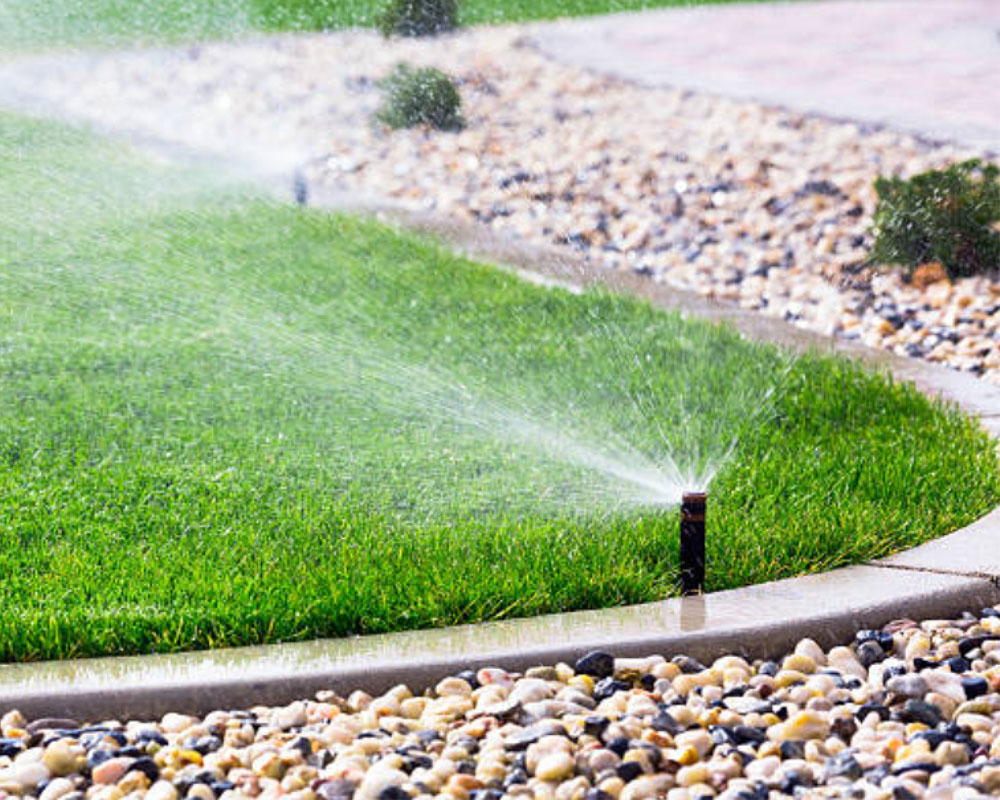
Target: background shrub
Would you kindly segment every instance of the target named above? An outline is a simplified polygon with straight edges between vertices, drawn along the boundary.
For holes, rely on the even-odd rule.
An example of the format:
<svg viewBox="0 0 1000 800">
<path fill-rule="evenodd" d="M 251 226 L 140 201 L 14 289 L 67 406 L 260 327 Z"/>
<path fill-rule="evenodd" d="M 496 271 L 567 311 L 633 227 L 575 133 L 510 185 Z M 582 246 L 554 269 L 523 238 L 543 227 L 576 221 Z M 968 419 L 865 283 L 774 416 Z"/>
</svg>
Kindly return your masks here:
<svg viewBox="0 0 1000 800">
<path fill-rule="evenodd" d="M 394 128 L 400 128 L 427 125 L 440 130 L 459 130 L 464 127 L 464 120 L 461 114 L 461 98 L 455 83 L 446 73 L 434 68 L 414 68 L 401 63 L 379 84 L 383 90 L 383 103 L 376 115 L 376 119 Z"/>
<path fill-rule="evenodd" d="M 386 4 L 379 15 L 377 21 L 378 29 L 387 37 L 394 35 L 409 36 L 431 36 L 457 28 L 458 0 L 388 0 Z"/>
<path fill-rule="evenodd" d="M 879 198 L 874 220 L 875 243 L 872 255 L 877 263 L 898 263 L 911 268 L 930 261 L 940 262 L 952 278 L 1000 270 L 1000 235 L 995 227 L 1000 217 L 1000 169 L 994 165 L 985 165 L 977 160 L 968 160 L 945 169 L 925 172 L 908 179 L 879 177 L 874 184 Z"/>
</svg>

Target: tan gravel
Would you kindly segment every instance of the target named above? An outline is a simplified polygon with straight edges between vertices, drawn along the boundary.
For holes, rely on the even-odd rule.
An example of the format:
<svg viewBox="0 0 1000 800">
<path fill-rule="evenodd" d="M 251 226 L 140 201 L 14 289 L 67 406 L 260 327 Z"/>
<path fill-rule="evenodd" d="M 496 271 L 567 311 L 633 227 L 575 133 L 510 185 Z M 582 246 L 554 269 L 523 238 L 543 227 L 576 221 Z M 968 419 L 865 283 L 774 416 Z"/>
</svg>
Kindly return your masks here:
<svg viewBox="0 0 1000 800">
<path fill-rule="evenodd" d="M 14 709 L 0 717 L 0 796 L 56 800 L 353 800 L 652 800 L 776 800 L 780 798 L 846 797 L 885 800 L 928 798 L 971 800 L 1000 793 L 1000 614 L 991 608 L 952 620 L 895 621 L 878 630 L 859 630 L 853 640 L 826 650 L 808 637 L 778 661 L 759 661 L 732 653 L 705 665 L 684 655 L 619 658 L 597 651 L 582 656 L 576 663 L 539 666 L 519 675 L 494 666 L 447 677 L 421 695 L 402 684 L 375 698 L 359 689 L 343 694 L 327 691 L 287 706 L 215 711 L 202 718 L 172 712 L 155 722 L 108 720 L 87 726 L 70 719 L 28 720 Z"/>
</svg>

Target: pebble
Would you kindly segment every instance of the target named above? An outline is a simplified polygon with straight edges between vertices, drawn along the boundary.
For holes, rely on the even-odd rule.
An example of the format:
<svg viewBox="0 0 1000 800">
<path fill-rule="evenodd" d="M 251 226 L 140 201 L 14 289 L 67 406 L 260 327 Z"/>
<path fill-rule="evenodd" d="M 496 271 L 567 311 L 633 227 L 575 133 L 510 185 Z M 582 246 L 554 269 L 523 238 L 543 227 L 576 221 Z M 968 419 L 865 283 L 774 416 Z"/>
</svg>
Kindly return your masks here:
<svg viewBox="0 0 1000 800">
<path fill-rule="evenodd" d="M 98 784 L 116 784 L 124 775 L 135 759 L 128 757 L 121 757 L 119 758 L 111 758 L 102 762 L 92 769 L 91 775 L 93 783 Z"/>
<path fill-rule="evenodd" d="M 624 270 L 823 333 L 944 365 L 1000 383 L 1000 282 L 984 276 L 951 281 L 938 263 L 921 264 L 911 279 L 891 265 L 869 265 L 876 176 L 908 176 L 982 154 L 953 144 L 932 144 L 908 133 L 883 130 L 678 88 L 644 87 L 549 60 L 533 43 L 531 26 L 469 29 L 442 40 L 383 40 L 368 30 L 199 44 L 197 59 L 188 47 L 9 60 L 0 71 L 0 94 L 30 86 L 33 101 L 104 129 L 116 128 L 286 171 L 302 166 L 309 186 L 333 191 L 355 203 L 399 207 L 482 225 L 532 243 L 565 248 L 597 269 Z M 458 78 L 468 125 L 463 132 L 432 134 L 420 129 L 389 132 L 369 123 L 380 101 L 377 83 L 399 61 L 441 68 Z"/>
<path fill-rule="evenodd" d="M 574 668 L 577 673 L 592 676 L 598 678 L 604 678 L 612 676 L 615 670 L 615 662 L 613 657 L 606 653 L 598 651 L 594 651 L 587 654 L 575 662 Z"/>
<path fill-rule="evenodd" d="M 905 698 L 914 698 L 919 699 L 924 697 L 927 693 L 929 689 L 927 681 L 918 674 L 905 674 L 895 676 L 888 680 L 885 685 L 888 691 Z"/>
<path fill-rule="evenodd" d="M 493 667 L 446 677 L 421 697 L 400 685 L 377 697 L 358 690 L 345 697 L 329 691 L 284 707 L 212 712 L 204 718 L 169 713 L 158 723 L 104 722 L 97 730 L 33 724 L 13 710 L 1 717 L 0 793 L 39 800 L 278 800 L 486 800 L 522 797 L 543 800 L 742 800 L 785 796 L 873 798 L 977 798 L 1000 789 L 1000 665 L 984 657 L 998 650 L 995 609 L 953 620 L 898 621 L 827 650 L 807 638 L 774 662 L 725 655 L 708 664 L 686 656 L 615 659 L 611 653 L 587 653 L 572 664 L 541 665 L 520 674 Z"/>
</svg>

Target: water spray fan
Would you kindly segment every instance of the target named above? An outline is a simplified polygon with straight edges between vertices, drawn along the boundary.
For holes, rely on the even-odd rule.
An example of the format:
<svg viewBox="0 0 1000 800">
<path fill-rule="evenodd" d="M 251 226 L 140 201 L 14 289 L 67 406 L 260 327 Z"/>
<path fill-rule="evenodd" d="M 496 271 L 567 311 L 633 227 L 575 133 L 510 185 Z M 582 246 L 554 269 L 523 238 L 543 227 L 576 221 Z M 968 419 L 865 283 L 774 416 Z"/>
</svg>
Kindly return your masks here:
<svg viewBox="0 0 1000 800">
<path fill-rule="evenodd" d="M 680 566 L 681 592 L 684 597 L 704 593 L 705 583 L 705 528 L 707 493 L 703 491 L 688 491 L 682 495 L 680 522 Z"/>
</svg>

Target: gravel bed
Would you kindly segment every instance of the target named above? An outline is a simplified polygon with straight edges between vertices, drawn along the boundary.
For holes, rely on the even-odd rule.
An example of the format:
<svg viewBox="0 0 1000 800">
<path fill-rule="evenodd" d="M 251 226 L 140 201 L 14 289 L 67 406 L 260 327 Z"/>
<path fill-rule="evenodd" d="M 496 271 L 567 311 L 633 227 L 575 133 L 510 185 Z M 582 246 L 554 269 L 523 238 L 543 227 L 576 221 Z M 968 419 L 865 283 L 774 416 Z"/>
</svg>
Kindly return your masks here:
<svg viewBox="0 0 1000 800">
<path fill-rule="evenodd" d="M 0 94 L 116 129 L 152 135 L 230 156 L 241 155 L 262 170 L 288 170 L 306 162 L 309 181 L 345 192 L 357 203 L 386 202 L 486 224 L 527 240 L 571 247 L 601 269 L 632 269 L 673 285 L 785 319 L 811 329 L 1000 380 L 1000 283 L 982 278 L 949 281 L 931 267 L 910 283 L 897 271 L 874 272 L 867 262 L 876 175 L 910 174 L 979 154 L 954 145 L 932 145 L 913 136 L 682 90 L 640 87 L 552 62 L 533 45 L 530 25 L 468 31 L 432 41 L 384 41 L 372 33 L 355 31 L 305 37 L 278 37 L 167 50 L 34 59 L 0 68 Z M 458 134 L 380 130 L 369 121 L 380 100 L 376 82 L 399 61 L 439 66 L 459 78 L 469 128 Z"/>
<path fill-rule="evenodd" d="M 285 707 L 213 712 L 202 719 L 171 712 L 158 722 L 110 721 L 84 726 L 73 720 L 26 718 L 12 710 L 0 719 L 0 795 L 70 800 L 235 800 L 286 797 L 298 800 L 498 800 L 523 796 L 545 800 L 610 800 L 801 797 L 913 798 L 936 797 L 962 800 L 1000 793 L 1000 612 L 992 608 L 954 620 L 896 621 L 879 630 L 860 630 L 852 642 L 826 651 L 807 638 L 780 661 L 753 661 L 731 654 L 706 665 L 686 656 L 617 659 L 603 652 L 588 653 L 575 663 L 532 668 L 522 675 L 491 667 L 448 677 L 420 696 L 401 685 L 376 698 L 358 690 L 345 697 L 329 691 Z"/>
</svg>

